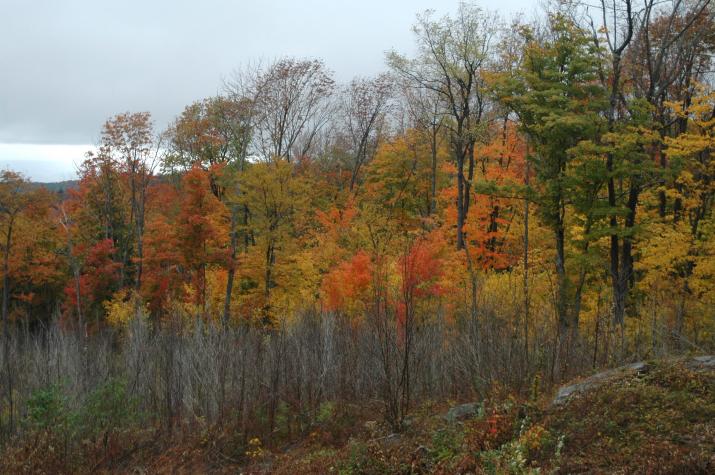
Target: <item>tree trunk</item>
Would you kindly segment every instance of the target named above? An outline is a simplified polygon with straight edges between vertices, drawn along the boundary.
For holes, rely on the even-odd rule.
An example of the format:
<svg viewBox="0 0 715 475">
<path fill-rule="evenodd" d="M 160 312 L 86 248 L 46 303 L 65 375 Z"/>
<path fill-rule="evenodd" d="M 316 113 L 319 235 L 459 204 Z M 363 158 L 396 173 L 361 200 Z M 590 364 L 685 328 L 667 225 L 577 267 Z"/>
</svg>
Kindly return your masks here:
<svg viewBox="0 0 715 475">
<path fill-rule="evenodd" d="M 237 248 L 237 233 L 236 228 L 238 217 L 238 205 L 233 205 L 231 212 L 231 249 L 230 264 L 228 269 L 227 282 L 225 296 L 225 300 L 223 312 L 223 323 L 224 329 L 228 327 L 230 312 L 231 299 L 235 273 L 235 263 Z"/>
<path fill-rule="evenodd" d="M 437 185 L 437 151 L 437 129 L 433 126 L 431 133 L 431 144 L 430 142 L 431 149 L 431 196 L 429 204 L 428 215 L 430 215 L 436 211 L 437 203 L 436 195 Z"/>
<path fill-rule="evenodd" d="M 558 225 L 555 230 L 556 258 L 557 290 L 556 305 L 557 315 L 559 326 L 562 331 L 561 334 L 564 335 L 566 330 L 568 330 L 570 322 L 568 311 L 568 287 L 565 262 L 565 232 L 562 225 Z"/>
<path fill-rule="evenodd" d="M 9 278 L 9 257 L 12 240 L 12 234 L 14 217 L 10 216 L 6 238 L 3 260 L 3 293 L 2 310 L 3 340 L 3 357 L 5 365 L 5 372 L 6 379 L 5 383 L 8 401 L 8 418 L 9 426 L 8 434 L 14 434 L 14 371 L 10 363 L 10 333 L 8 317 L 10 279 Z"/>
<path fill-rule="evenodd" d="M 464 201 L 464 189 L 465 185 L 464 180 L 464 156 L 458 157 L 457 158 L 457 210 L 456 245 L 458 250 L 464 249 L 465 242 L 463 230 L 466 217 Z"/>
<path fill-rule="evenodd" d="M 8 318 L 9 296 L 9 287 L 10 283 L 9 274 L 9 257 L 12 240 L 13 222 L 14 220 L 12 215 L 9 220 L 3 258 L 3 286 L 2 309 L 3 332 L 6 336 L 8 329 Z"/>
<path fill-rule="evenodd" d="M 529 238 L 529 199 L 527 194 L 524 199 L 524 229 L 523 252 L 523 257 L 524 277 L 523 275 L 524 311 L 523 329 L 524 335 L 524 353 L 525 361 L 529 362 L 529 312 L 530 308 L 529 291 Z M 530 169 L 527 155 L 525 174 L 525 184 L 528 190 L 530 181 L 529 178 Z M 528 155 L 528 147 L 527 152 Z"/>
</svg>

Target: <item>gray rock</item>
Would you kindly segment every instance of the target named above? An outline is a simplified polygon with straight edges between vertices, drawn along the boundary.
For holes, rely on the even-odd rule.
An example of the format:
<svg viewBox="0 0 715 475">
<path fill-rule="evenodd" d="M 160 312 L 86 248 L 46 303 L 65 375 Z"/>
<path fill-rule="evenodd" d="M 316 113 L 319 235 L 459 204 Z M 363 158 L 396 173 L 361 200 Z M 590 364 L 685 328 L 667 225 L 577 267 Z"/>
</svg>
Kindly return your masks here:
<svg viewBox="0 0 715 475">
<path fill-rule="evenodd" d="M 643 362 L 637 362 L 614 369 L 601 372 L 593 375 L 577 383 L 562 387 L 558 390 L 557 394 L 552 403 L 554 405 L 559 405 L 564 403 L 573 396 L 590 391 L 600 386 L 605 383 L 624 376 L 641 374 L 646 373 L 649 369 L 647 363 Z"/>
<path fill-rule="evenodd" d="M 628 365 L 624 367 L 639 374 L 643 373 L 647 372 L 649 368 L 646 362 L 641 361 L 641 362 L 632 363 Z"/>
<path fill-rule="evenodd" d="M 688 368 L 696 370 L 708 370 L 715 369 L 715 355 L 709 355 L 703 356 L 694 357 L 687 362 L 686 365 Z"/>
<path fill-rule="evenodd" d="M 707 356 L 703 356 L 695 357 L 692 359 L 698 363 L 698 364 L 702 366 L 715 367 L 715 356 L 713 355 L 709 355 Z"/>
<path fill-rule="evenodd" d="M 481 408 L 481 404 L 474 402 L 476 403 L 469 403 L 463 404 L 450 408 L 448 412 L 443 416 L 447 421 L 452 422 L 469 418 L 476 416 L 480 412 Z"/>
<path fill-rule="evenodd" d="M 640 375 L 648 372 L 650 368 L 646 362 L 637 362 L 614 369 L 601 372 L 593 375 L 577 383 L 562 387 L 558 390 L 557 394 L 552 403 L 554 405 L 559 405 L 564 403 L 573 396 L 592 390 L 607 382 L 626 376 Z M 690 358 L 685 362 L 685 366 L 696 371 L 704 371 L 715 370 L 715 356 L 711 355 Z"/>
</svg>

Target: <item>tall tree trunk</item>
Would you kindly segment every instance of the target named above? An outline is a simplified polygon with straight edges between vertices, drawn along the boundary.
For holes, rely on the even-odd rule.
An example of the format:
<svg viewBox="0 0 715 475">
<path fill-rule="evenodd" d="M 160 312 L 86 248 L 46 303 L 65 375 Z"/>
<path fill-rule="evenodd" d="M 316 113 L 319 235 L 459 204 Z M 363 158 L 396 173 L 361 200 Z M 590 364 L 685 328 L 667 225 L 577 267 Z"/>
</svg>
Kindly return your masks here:
<svg viewBox="0 0 715 475">
<path fill-rule="evenodd" d="M 432 127 L 431 134 L 431 140 L 430 144 L 431 152 L 431 195 L 429 204 L 428 215 L 430 215 L 436 211 L 437 203 L 436 195 L 437 185 L 437 151 L 438 153 L 437 135 L 438 131 L 436 127 Z"/>
<path fill-rule="evenodd" d="M 9 271 L 9 257 L 12 240 L 12 236 L 14 219 L 10 216 L 4 249 L 3 262 L 3 286 L 2 309 L 3 335 L 7 335 L 8 329 L 8 318 L 9 296 L 9 288 L 10 284 Z"/>
<path fill-rule="evenodd" d="M 530 306 L 529 291 L 529 204 L 528 189 L 530 182 L 529 176 L 530 170 L 529 162 L 527 155 L 525 174 L 525 184 L 527 188 L 527 193 L 524 199 L 524 228 L 523 251 L 523 260 L 524 274 L 523 278 L 524 308 L 523 318 L 524 346 L 524 351 L 525 361 L 529 362 L 529 317 Z M 528 156 L 528 143 L 527 145 L 527 154 Z"/>
<path fill-rule="evenodd" d="M 562 331 L 562 335 L 568 330 L 570 322 L 568 311 L 568 286 L 565 261 L 565 231 L 561 223 L 555 228 L 556 260 L 557 288 L 556 305 L 557 315 L 559 326 Z"/>
<path fill-rule="evenodd" d="M 135 289 L 138 293 L 141 288 L 143 268 L 143 229 L 142 232 L 138 234 L 137 239 L 137 267 L 135 283 Z"/>
<path fill-rule="evenodd" d="M 457 166 L 457 246 L 458 251 L 464 249 L 465 243 L 465 237 L 464 228 L 467 218 L 470 204 L 471 184 L 474 174 L 475 163 L 473 154 L 474 150 L 474 142 L 472 141 L 465 146 L 462 139 L 458 139 L 454 145 L 454 149 Z M 468 159 L 469 167 L 466 178 L 464 168 Z"/>
<path fill-rule="evenodd" d="M 473 140 L 470 140 L 467 150 L 468 170 L 468 174 L 464 184 L 464 217 L 466 222 L 468 216 L 471 200 L 471 191 L 472 183 L 474 178 L 475 166 L 475 162 L 474 155 L 475 145 Z"/>
<path fill-rule="evenodd" d="M 135 284 L 136 291 L 140 292 L 143 274 L 143 239 L 145 223 L 146 193 L 146 177 L 144 177 L 138 199 L 136 217 L 136 230 L 137 252 L 137 266 Z"/>
<path fill-rule="evenodd" d="M 8 401 L 8 419 L 9 425 L 8 430 L 8 434 L 14 433 L 14 380 L 13 375 L 14 371 L 10 363 L 10 333 L 8 317 L 10 279 L 9 278 L 9 259 L 10 249 L 12 241 L 13 217 L 10 216 L 4 251 L 3 262 L 3 298 L 2 302 L 3 358 L 5 365 L 5 374 L 6 378 L 5 383 Z"/>
<path fill-rule="evenodd" d="M 239 210 L 237 205 L 233 205 L 231 212 L 231 249 L 230 264 L 228 270 L 227 282 L 225 295 L 225 299 L 223 313 L 223 323 L 224 329 L 228 327 L 230 312 L 231 299 L 235 273 L 235 263 L 237 248 L 237 233 L 236 229 Z"/>
<path fill-rule="evenodd" d="M 464 195 L 464 190 L 465 186 L 464 179 L 464 156 L 458 157 L 457 158 L 457 210 L 456 245 L 458 250 L 464 249 L 465 244 L 463 228 L 466 218 L 465 214 Z"/>
<path fill-rule="evenodd" d="M 607 189 L 610 212 L 609 224 L 611 229 L 609 252 L 610 259 L 609 266 L 611 282 L 613 305 L 613 320 L 617 324 L 622 326 L 624 319 L 626 295 L 622 283 L 623 268 L 619 258 L 620 250 L 619 236 L 617 231 L 619 224 L 615 212 L 617 205 L 617 198 L 614 173 L 614 153 L 608 152 L 606 159 L 606 167 L 608 175 Z M 608 117 L 608 131 L 613 132 L 615 128 L 619 95 L 621 64 L 621 57 L 620 52 L 614 52 L 612 58 L 612 74 L 610 90 Z"/>
</svg>

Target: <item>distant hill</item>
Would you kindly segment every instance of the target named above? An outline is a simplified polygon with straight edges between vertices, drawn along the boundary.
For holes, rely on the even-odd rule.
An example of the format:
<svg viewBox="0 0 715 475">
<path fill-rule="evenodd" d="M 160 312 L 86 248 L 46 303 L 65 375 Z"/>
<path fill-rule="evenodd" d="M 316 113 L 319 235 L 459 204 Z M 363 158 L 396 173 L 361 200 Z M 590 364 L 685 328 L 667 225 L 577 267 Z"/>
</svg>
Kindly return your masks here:
<svg viewBox="0 0 715 475">
<path fill-rule="evenodd" d="M 65 180 L 67 181 L 51 182 L 33 182 L 33 185 L 39 187 L 43 187 L 51 191 L 59 193 L 63 193 L 69 189 L 75 188 L 79 185 L 79 180 Z"/>
</svg>

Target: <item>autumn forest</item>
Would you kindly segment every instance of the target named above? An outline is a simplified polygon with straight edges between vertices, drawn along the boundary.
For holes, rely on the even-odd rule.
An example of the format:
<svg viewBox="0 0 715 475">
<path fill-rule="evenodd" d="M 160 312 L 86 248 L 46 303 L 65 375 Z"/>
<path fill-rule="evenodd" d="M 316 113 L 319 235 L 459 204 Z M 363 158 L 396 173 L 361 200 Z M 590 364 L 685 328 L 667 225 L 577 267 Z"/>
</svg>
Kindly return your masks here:
<svg viewBox="0 0 715 475">
<path fill-rule="evenodd" d="M 561 2 L 533 21 L 510 21 L 467 3 L 450 16 L 420 13 L 413 26 L 414 52 L 388 51 L 383 74 L 340 83 L 321 59 L 289 57 L 243 65 L 225 79 L 220 94 L 188 104 L 166 130 L 157 130 L 149 112 L 122 112 L 97 125 L 100 141 L 80 165 L 78 184 L 53 192 L 8 169 L 0 178 L 0 245 L 2 264 L 2 351 L 0 355 L 0 446 L 14 444 L 38 428 L 63 427 L 54 457 L 68 464 L 90 436 L 103 441 L 104 448 L 139 420 L 175 438 L 201 427 L 231 429 L 238 452 L 250 457 L 252 444 L 273 447 L 311 431 L 313 422 L 336 405 L 375 403 L 380 419 L 397 434 L 405 428 L 413 411 L 426 400 L 483 398 L 495 392 L 533 396 L 586 372 L 648 358 L 715 351 L 715 92 L 711 67 L 715 47 L 714 8 L 709 1 Z"/>
</svg>

